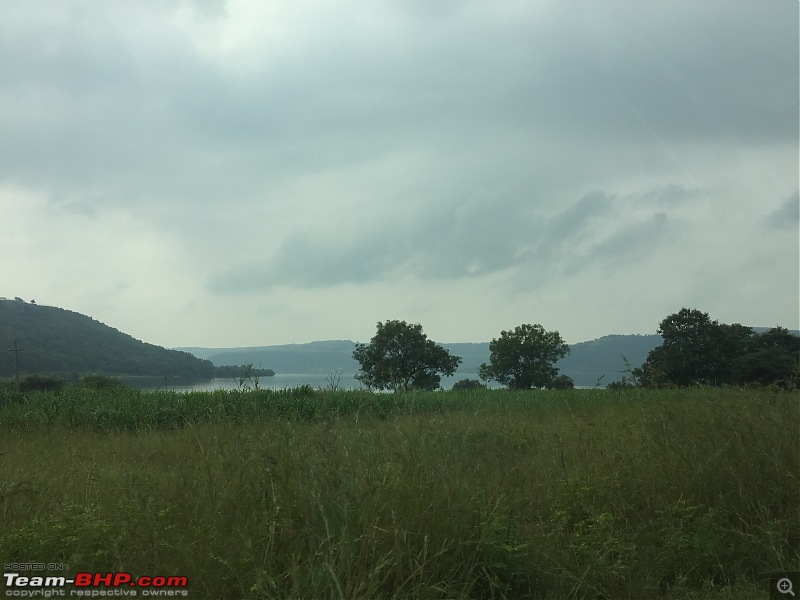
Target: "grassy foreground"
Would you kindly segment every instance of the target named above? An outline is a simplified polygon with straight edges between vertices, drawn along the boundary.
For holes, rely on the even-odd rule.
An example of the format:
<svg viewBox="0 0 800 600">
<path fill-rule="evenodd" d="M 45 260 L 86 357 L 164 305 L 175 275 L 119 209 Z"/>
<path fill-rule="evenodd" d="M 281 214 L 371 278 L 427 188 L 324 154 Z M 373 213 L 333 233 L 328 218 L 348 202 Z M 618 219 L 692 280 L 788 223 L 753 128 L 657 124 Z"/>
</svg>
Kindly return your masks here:
<svg viewBox="0 0 800 600">
<path fill-rule="evenodd" d="M 0 396 L 0 562 L 65 562 L 71 571 L 129 571 L 136 575 L 180 575 L 188 577 L 191 598 L 332 598 L 735 599 L 768 598 L 768 579 L 775 570 L 800 570 L 800 400 L 797 395 L 730 389 L 527 392 L 494 391 L 381 394 L 298 390 L 183 394 L 68 389 L 57 393 Z"/>
</svg>

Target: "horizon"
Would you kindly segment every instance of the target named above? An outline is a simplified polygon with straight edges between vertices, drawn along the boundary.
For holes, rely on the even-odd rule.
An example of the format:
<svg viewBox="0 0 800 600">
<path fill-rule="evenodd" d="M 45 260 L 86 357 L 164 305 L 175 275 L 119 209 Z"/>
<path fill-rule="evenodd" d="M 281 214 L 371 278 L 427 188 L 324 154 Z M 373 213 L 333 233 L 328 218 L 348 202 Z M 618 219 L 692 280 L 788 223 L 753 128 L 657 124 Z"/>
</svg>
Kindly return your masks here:
<svg viewBox="0 0 800 600">
<path fill-rule="evenodd" d="M 348 338 L 322 339 L 314 339 L 307 341 L 300 341 L 239 345 L 189 345 L 185 344 L 166 346 L 160 345 L 164 348 L 185 351 L 191 348 L 210 350 L 218 349 L 223 350 L 243 350 L 277 346 L 306 345 L 316 343 L 341 342 L 356 343 L 368 343 L 372 336 L 363 340 Z M 18 296 L 12 297 L 0 296 L 0 301 L 19 302 L 45 308 L 54 308 L 82 315 L 145 343 L 155 344 L 147 339 L 140 338 L 125 330 L 113 324 L 104 322 L 90 315 L 68 308 L 39 302 L 34 299 L 26 300 Z M 590 339 L 571 341 L 562 337 L 568 345 L 572 345 L 595 341 L 608 337 L 621 336 L 654 336 L 659 335 L 656 330 L 646 333 L 606 333 Z M 487 344 L 500 335 L 500 331 L 490 339 L 477 341 L 442 341 L 431 337 L 425 330 L 423 324 L 423 332 L 431 339 L 438 344 Z M 782 327 L 795 334 L 800 335 L 800 328 L 787 327 L 780 324 L 770 326 L 760 325 L 744 325 L 756 331 Z M 709 314 L 712 320 L 723 322 Z M 733 323 L 745 324 L 735 320 Z"/>
<path fill-rule="evenodd" d="M 161 346 L 170 349 L 185 349 L 190 348 L 213 349 L 248 349 L 275 346 L 302 345 L 323 342 L 338 342 L 367 343 L 372 336 L 364 340 L 360 340 L 349 338 L 321 339 L 314 339 L 307 341 L 299 341 L 265 344 L 227 346 L 213 345 L 205 346 L 191 345 Z M 48 308 L 54 308 L 76 313 L 90 318 L 143 342 L 152 343 L 147 340 L 139 338 L 128 332 L 112 324 L 103 322 L 90 315 L 68 308 L 39 302 L 34 299 L 26 300 L 18 296 L 12 297 L 0 296 L 0 301 L 18 301 L 36 306 Z M 655 331 L 651 333 L 614 333 L 604 334 L 596 338 L 572 342 L 565 340 L 569 345 L 592 341 L 612 336 L 637 336 L 658 335 Z M 480 344 L 489 343 L 492 339 L 480 341 L 444 341 L 434 340 L 437 344 Z M 753 325 L 754 329 L 763 327 Z M 429 335 L 427 339 L 433 339 Z"/>
<path fill-rule="evenodd" d="M 305 345 L 317 343 L 336 342 L 368 343 L 370 339 L 362 340 L 340 339 L 316 339 L 303 342 L 292 342 L 276 344 L 249 345 L 247 346 L 177 346 L 171 347 L 168 349 L 183 350 L 194 348 L 208 350 L 244 350 L 268 347 Z M 564 340 L 570 346 L 599 340 L 609 337 L 629 337 L 660 336 L 656 331 L 649 333 L 611 333 L 602 335 L 596 338 L 571 342 Z M 443 345 L 470 344 L 489 344 L 492 339 L 480 341 L 448 341 L 432 340 L 438 344 Z M 748 326 L 755 331 L 764 330 L 769 330 L 775 327 L 783 327 L 779 324 L 774 326 Z M 800 335 L 800 329 L 784 328 L 796 335 Z M 431 339 L 429 335 L 427 339 Z"/>
<path fill-rule="evenodd" d="M 369 339 L 363 341 L 347 339 L 334 339 L 322 340 L 318 339 L 305 342 L 293 342 L 282 344 L 269 344 L 241 346 L 179 346 L 171 347 L 171 349 L 182 350 L 193 348 L 208 350 L 213 350 L 217 349 L 224 350 L 245 350 L 262 348 L 266 347 L 306 345 L 318 343 L 340 342 L 355 343 L 368 343 Z M 654 336 L 658 333 L 640 334 L 626 334 L 614 333 L 604 335 L 597 338 L 575 342 L 566 342 L 570 345 L 572 345 L 595 341 L 608 337 L 647 336 Z M 436 344 L 445 345 L 472 344 L 470 345 L 488 344 L 492 340 L 476 341 L 445 341 L 433 340 Z M 431 339 L 429 335 L 427 339 Z"/>
</svg>

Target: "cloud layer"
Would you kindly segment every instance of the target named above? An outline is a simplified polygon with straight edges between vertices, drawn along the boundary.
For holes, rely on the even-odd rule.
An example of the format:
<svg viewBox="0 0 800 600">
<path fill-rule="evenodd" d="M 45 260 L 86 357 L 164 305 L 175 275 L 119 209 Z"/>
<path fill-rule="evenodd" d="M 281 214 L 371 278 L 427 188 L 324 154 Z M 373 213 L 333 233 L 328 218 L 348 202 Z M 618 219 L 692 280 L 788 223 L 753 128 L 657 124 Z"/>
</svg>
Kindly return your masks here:
<svg viewBox="0 0 800 600">
<path fill-rule="evenodd" d="M 367 339 L 380 319 L 415 320 L 444 341 L 484 341 L 522 322 L 542 323 L 576 342 L 612 332 L 651 332 L 664 316 L 684 306 L 701 308 L 722 321 L 798 327 L 798 6 L 792 2 L 609 3 L 507 2 L 496 5 L 468 0 L 431 3 L 408 0 L 387 6 L 351 2 L 223 0 L 119 3 L 30 1 L 9 3 L 0 22 L 0 196 L 4 295 L 28 297 L 86 313 L 142 338 L 165 345 L 248 345 L 339 338 Z"/>
</svg>

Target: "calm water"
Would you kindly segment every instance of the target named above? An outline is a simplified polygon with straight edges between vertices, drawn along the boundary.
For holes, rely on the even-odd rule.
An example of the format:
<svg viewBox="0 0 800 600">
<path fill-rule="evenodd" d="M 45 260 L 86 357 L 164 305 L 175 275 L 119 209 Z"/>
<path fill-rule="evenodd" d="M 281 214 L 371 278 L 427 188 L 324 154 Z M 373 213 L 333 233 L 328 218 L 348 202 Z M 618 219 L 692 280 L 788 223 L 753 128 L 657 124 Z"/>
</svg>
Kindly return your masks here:
<svg viewBox="0 0 800 600">
<path fill-rule="evenodd" d="M 277 374 L 271 377 L 260 377 L 258 383 L 259 388 L 266 389 L 278 389 L 291 388 L 302 385 L 309 385 L 316 389 L 330 387 L 330 373 L 310 374 Z M 167 385 L 168 389 L 178 391 L 195 391 L 232 390 L 239 389 L 238 381 L 231 378 L 217 378 L 212 380 L 186 385 Z M 450 389 L 454 383 L 463 379 L 479 380 L 478 373 L 457 373 L 455 376 L 442 378 L 441 386 L 445 389 Z M 339 385 L 339 389 L 358 389 L 364 386 L 355 379 L 355 374 L 343 374 Z M 489 387 L 497 387 L 495 384 Z"/>
</svg>

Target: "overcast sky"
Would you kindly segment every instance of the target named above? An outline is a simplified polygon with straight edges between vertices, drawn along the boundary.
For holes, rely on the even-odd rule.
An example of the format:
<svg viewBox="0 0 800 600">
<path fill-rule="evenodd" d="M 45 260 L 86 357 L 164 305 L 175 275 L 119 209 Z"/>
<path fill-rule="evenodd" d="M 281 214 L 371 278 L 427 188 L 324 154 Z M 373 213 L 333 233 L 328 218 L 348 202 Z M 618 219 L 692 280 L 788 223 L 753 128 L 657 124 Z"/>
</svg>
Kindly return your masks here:
<svg viewBox="0 0 800 600">
<path fill-rule="evenodd" d="M 612 333 L 654 333 L 662 319 L 684 307 L 701 309 L 722 322 L 799 328 L 798 127 L 798 2 L 794 0 L 571 0 L 396 0 L 391 2 L 287 0 L 63 0 L 0 0 L 0 295 L 75 310 L 148 342 L 166 346 L 248 346 L 336 339 L 369 340 L 377 322 L 395 318 L 417 323 L 437 342 L 487 341 L 522 323 L 539 323 L 573 343 Z"/>
</svg>

